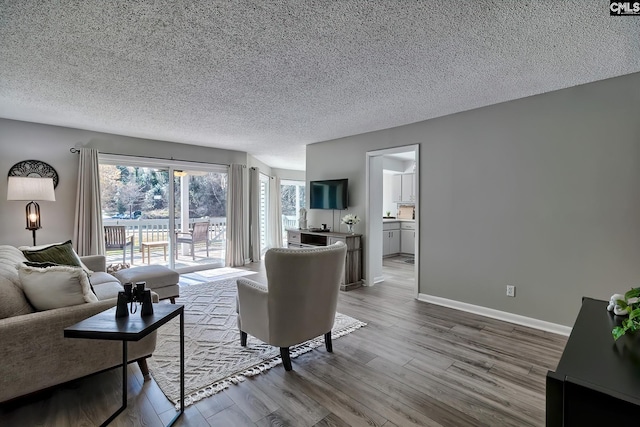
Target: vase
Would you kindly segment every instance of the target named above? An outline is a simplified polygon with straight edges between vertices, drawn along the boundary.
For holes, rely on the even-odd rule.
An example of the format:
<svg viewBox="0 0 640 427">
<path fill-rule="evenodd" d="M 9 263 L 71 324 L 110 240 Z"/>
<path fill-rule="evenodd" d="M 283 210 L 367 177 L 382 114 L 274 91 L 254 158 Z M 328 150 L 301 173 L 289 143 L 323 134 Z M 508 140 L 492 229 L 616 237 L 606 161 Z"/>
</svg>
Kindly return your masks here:
<svg viewBox="0 0 640 427">
<path fill-rule="evenodd" d="M 353 228 L 353 224 L 347 224 L 348 231 L 350 234 L 354 234 Z"/>
</svg>

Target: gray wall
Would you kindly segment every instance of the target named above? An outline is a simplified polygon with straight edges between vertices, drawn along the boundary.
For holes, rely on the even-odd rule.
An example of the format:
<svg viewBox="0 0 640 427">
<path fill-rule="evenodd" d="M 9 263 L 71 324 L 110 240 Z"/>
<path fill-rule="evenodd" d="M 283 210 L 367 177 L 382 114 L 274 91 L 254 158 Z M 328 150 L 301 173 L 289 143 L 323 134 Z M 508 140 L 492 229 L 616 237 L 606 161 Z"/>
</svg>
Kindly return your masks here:
<svg viewBox="0 0 640 427">
<path fill-rule="evenodd" d="M 252 156 L 248 154 L 247 155 L 247 166 L 250 167 L 254 167 L 258 168 L 261 173 L 270 176 L 274 175 L 272 173 L 271 167 L 270 167 L 264 163 Z"/>
<path fill-rule="evenodd" d="M 77 180 L 78 155 L 69 152 L 70 147 L 85 146 L 96 148 L 105 153 L 121 154 L 148 157 L 205 162 L 220 164 L 247 164 L 247 154 L 243 152 L 209 148 L 197 146 L 122 136 L 26 122 L 0 119 L 0 172 L 6 176 L 11 166 L 20 161 L 30 159 L 40 160 L 48 163 L 56 169 L 60 180 L 56 192 L 56 202 L 40 202 L 43 228 L 37 232 L 38 243 L 43 243 L 66 240 L 72 238 Z M 31 245 L 31 233 L 25 229 L 24 209 L 26 202 L 6 200 L 6 191 L 7 179 L 0 179 L 0 244 L 23 245 Z"/>
<path fill-rule="evenodd" d="M 640 72 L 629 75 L 404 126 L 307 146 L 307 180 L 339 178 L 349 178 L 350 212 L 365 216 L 365 152 L 373 150 L 418 143 L 420 148 L 420 292 L 566 325 L 572 325 L 584 295 L 607 300 L 614 291 L 623 291 L 638 284 L 640 276 L 640 149 Z M 314 210 L 309 213 L 310 223 L 324 222 L 332 213 Z M 507 298 L 504 291 L 507 284 L 517 285 L 517 298 Z M 366 230 L 365 223 L 359 223 L 358 232 Z"/>
<path fill-rule="evenodd" d="M 282 180 L 286 180 L 303 181 L 305 180 L 305 171 L 291 170 L 286 169 L 272 168 L 272 173 L 278 177 Z"/>
</svg>

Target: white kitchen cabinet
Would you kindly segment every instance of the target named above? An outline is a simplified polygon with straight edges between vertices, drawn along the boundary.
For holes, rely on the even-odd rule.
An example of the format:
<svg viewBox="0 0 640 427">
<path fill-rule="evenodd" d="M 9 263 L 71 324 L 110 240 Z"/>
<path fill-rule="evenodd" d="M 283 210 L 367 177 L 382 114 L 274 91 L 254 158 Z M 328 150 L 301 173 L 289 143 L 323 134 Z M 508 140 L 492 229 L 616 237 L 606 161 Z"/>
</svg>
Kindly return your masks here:
<svg viewBox="0 0 640 427">
<path fill-rule="evenodd" d="M 398 254 L 400 251 L 400 239 L 401 241 L 400 232 L 399 228 L 398 230 L 383 231 L 383 256 L 386 256 Z"/>
<path fill-rule="evenodd" d="M 398 174 L 392 176 L 392 202 L 397 203 L 402 202 L 402 175 Z"/>
<path fill-rule="evenodd" d="M 415 230 L 401 230 L 400 232 L 401 236 L 400 237 L 401 244 L 400 253 L 415 255 Z"/>
<path fill-rule="evenodd" d="M 413 172 L 408 174 L 401 174 L 401 197 L 403 202 L 415 202 L 414 185 L 415 175 Z"/>
<path fill-rule="evenodd" d="M 392 223 L 387 223 L 383 224 L 382 240 L 383 244 L 383 256 L 387 256 L 397 254 L 400 252 L 400 226 L 398 222 L 394 222 Z"/>
<path fill-rule="evenodd" d="M 414 182 L 415 178 L 415 173 L 410 173 L 408 174 L 398 174 L 393 176 L 392 185 L 392 201 L 395 203 L 407 202 L 411 203 L 415 202 Z"/>
<path fill-rule="evenodd" d="M 400 239 L 400 253 L 415 255 L 415 223 L 411 222 L 401 222 Z"/>
</svg>

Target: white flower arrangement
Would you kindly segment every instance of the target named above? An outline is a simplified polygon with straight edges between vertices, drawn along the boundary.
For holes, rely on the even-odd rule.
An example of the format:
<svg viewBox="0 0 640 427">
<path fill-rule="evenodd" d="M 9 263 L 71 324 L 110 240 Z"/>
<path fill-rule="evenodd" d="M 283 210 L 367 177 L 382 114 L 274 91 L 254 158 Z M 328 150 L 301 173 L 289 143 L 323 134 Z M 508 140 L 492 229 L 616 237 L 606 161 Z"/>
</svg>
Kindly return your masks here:
<svg viewBox="0 0 640 427">
<path fill-rule="evenodd" d="M 348 225 L 352 225 L 357 224 L 360 220 L 360 218 L 356 215 L 350 214 L 346 214 L 341 220 L 341 222 Z"/>
</svg>

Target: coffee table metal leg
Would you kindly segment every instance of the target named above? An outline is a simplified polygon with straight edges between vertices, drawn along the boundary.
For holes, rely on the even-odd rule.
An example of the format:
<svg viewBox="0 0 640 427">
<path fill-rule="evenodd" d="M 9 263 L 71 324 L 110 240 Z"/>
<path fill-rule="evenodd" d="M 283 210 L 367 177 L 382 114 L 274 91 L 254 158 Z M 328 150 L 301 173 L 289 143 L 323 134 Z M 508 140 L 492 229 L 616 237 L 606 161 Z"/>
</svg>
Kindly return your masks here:
<svg viewBox="0 0 640 427">
<path fill-rule="evenodd" d="M 180 315 L 180 410 L 174 417 L 167 425 L 167 427 L 172 426 L 177 419 L 184 413 L 184 400 L 185 396 L 184 381 L 184 312 L 181 312 Z"/>
<path fill-rule="evenodd" d="M 127 341 L 122 341 L 123 348 L 122 349 L 123 358 L 122 367 L 122 404 L 120 408 L 115 412 L 104 422 L 99 427 L 104 427 L 108 425 L 112 421 L 121 413 L 126 409 L 127 405 Z"/>
</svg>

